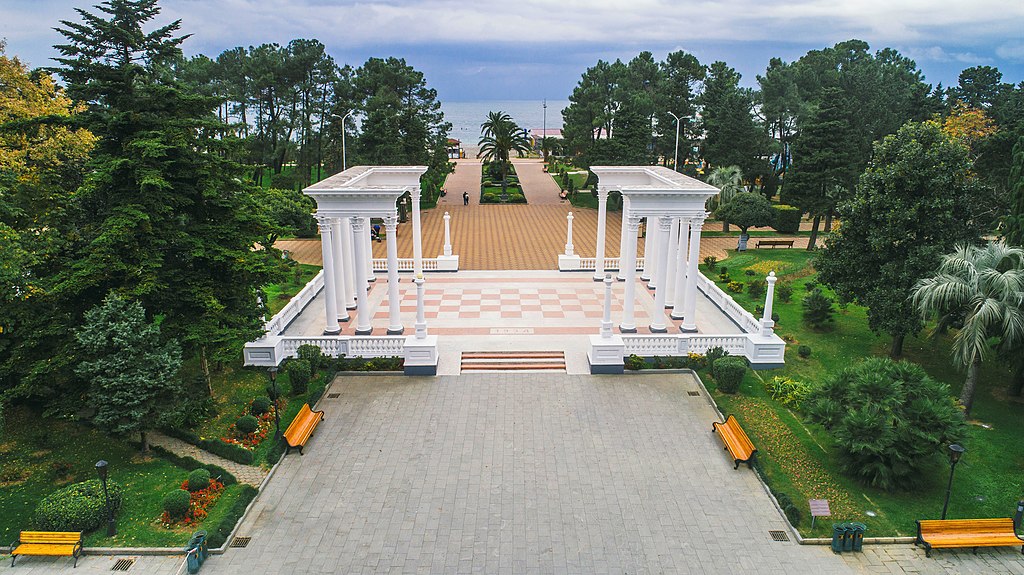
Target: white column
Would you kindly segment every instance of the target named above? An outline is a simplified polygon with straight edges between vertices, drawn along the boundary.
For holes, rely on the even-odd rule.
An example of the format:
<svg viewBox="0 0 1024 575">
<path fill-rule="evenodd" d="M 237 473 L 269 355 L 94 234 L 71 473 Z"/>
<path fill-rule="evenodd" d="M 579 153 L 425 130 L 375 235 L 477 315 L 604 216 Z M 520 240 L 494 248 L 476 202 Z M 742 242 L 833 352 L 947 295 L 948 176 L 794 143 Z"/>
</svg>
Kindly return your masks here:
<svg viewBox="0 0 1024 575">
<path fill-rule="evenodd" d="M 668 263 L 663 277 L 657 287 L 665 289 L 665 304 L 671 307 L 674 305 L 674 298 L 677 275 L 677 269 L 679 261 L 683 257 L 679 253 L 679 232 L 680 234 L 679 218 L 673 218 L 667 238 L 667 241 L 663 244 L 668 252 Z"/>
<path fill-rule="evenodd" d="M 355 260 L 353 234 L 350 218 L 342 218 L 340 227 L 341 231 L 342 249 L 342 256 L 341 260 L 345 285 L 345 296 L 346 294 L 345 307 L 348 311 L 356 309 L 356 297 L 357 297 L 355 277 Z"/>
<path fill-rule="evenodd" d="M 598 201 L 599 205 L 597 234 L 596 257 L 596 261 L 595 272 L 593 277 L 594 281 L 603 281 L 605 274 L 605 268 L 604 264 L 605 256 L 607 205 L 608 192 L 607 188 L 598 185 Z"/>
<path fill-rule="evenodd" d="M 662 231 L 659 225 L 655 225 L 652 229 L 649 224 L 648 229 L 648 234 L 654 234 L 654 241 L 649 243 L 652 254 L 648 257 L 654 258 L 654 262 L 658 261 L 660 254 L 666 250 L 668 241 L 668 231 Z M 651 277 L 648 283 L 648 289 L 655 289 L 663 283 L 664 270 L 659 270 L 655 264 L 651 270 Z"/>
<path fill-rule="evenodd" d="M 372 219 L 368 217 L 363 218 L 364 230 L 363 232 L 364 236 L 364 251 L 366 274 L 366 282 L 372 282 L 376 281 L 373 268 L 372 237 L 371 238 Z"/>
<path fill-rule="evenodd" d="M 628 249 L 629 238 L 627 238 L 627 227 L 628 215 L 630 211 L 629 201 L 627 197 L 623 195 L 622 200 L 622 217 L 620 233 L 619 267 L 617 277 L 618 281 L 624 281 L 626 277 L 625 268 L 626 263 L 625 260 Z M 632 240 L 635 245 L 636 242 L 636 233 L 634 233 Z"/>
<path fill-rule="evenodd" d="M 444 235 L 443 256 L 452 256 L 452 248 L 450 234 L 450 222 L 451 216 L 446 210 L 443 217 L 444 225 Z M 422 274 L 422 269 L 418 272 L 414 273 L 414 275 L 418 275 Z M 421 261 L 419 265 L 422 265 Z"/>
<path fill-rule="evenodd" d="M 650 328 L 652 333 L 663 333 L 667 332 L 664 309 L 666 298 L 666 289 L 662 288 L 658 288 L 655 293 L 655 304 L 652 313 Z M 659 236 L 669 232 L 675 223 L 675 218 L 668 216 L 662 216 L 657 218 L 659 232 Z M 658 260 L 656 263 L 659 274 L 663 276 L 667 273 L 668 261 L 670 250 L 660 250 Z"/>
<path fill-rule="evenodd" d="M 680 217 L 679 245 L 676 259 L 677 263 L 676 278 L 672 310 L 671 315 L 672 319 L 679 320 L 684 318 L 683 310 L 685 298 L 685 290 L 688 280 L 686 276 L 686 265 L 684 262 L 688 254 L 689 220 Z"/>
<path fill-rule="evenodd" d="M 687 264 L 687 275 L 692 280 L 687 282 L 684 297 L 683 313 L 684 319 L 680 328 L 682 332 L 696 332 L 695 314 L 697 286 L 696 275 L 698 271 L 698 261 L 700 250 L 700 238 L 704 217 L 691 220 L 690 224 L 689 257 Z"/>
<path fill-rule="evenodd" d="M 775 272 L 772 270 L 766 278 L 768 284 L 764 307 L 764 312 L 760 322 L 761 326 L 761 335 L 768 336 L 773 334 L 774 321 L 772 317 L 774 293 L 775 286 L 777 279 Z"/>
<path fill-rule="evenodd" d="M 424 278 L 421 276 L 414 279 L 414 283 L 416 287 L 417 301 L 417 312 L 415 326 L 415 335 L 416 339 L 424 339 L 428 336 L 427 329 L 427 325 L 425 319 L 424 290 Z"/>
<path fill-rule="evenodd" d="M 372 331 L 372 325 L 370 319 L 370 313 L 367 288 L 367 273 L 366 258 L 368 237 L 364 228 L 366 224 L 366 218 L 354 217 L 351 220 L 355 242 L 354 251 L 356 257 L 354 263 L 357 291 L 357 322 L 355 335 L 370 335 Z"/>
<path fill-rule="evenodd" d="M 344 227 L 341 220 L 335 219 L 331 219 L 331 225 L 332 253 L 334 264 L 334 269 L 336 296 L 336 308 L 339 322 L 346 322 L 350 320 L 349 314 L 346 308 L 347 299 L 344 267 L 345 269 L 344 253 L 342 243 L 343 231 Z"/>
<path fill-rule="evenodd" d="M 574 256 L 574 248 L 572 240 L 573 236 L 573 221 L 574 217 L 571 211 L 567 215 L 567 240 L 565 246 L 565 252 L 564 252 L 566 256 Z"/>
<path fill-rule="evenodd" d="M 421 221 L 420 212 L 420 201 L 421 191 L 418 185 L 410 189 L 412 203 L 413 237 L 414 277 L 421 277 L 423 272 L 422 255 Z M 390 245 L 390 235 L 388 239 Z"/>
<path fill-rule="evenodd" d="M 645 227 L 644 239 L 643 243 L 644 247 L 645 259 L 640 278 L 643 281 L 650 281 L 653 271 L 656 266 L 657 258 L 651 254 L 651 249 L 656 242 L 650 242 L 651 236 L 657 234 L 653 231 L 652 218 L 647 217 Z"/>
<path fill-rule="evenodd" d="M 613 336 L 611 316 L 612 294 L 612 280 L 610 274 L 607 274 L 604 279 L 605 291 L 603 317 L 601 324 L 600 335 L 602 339 L 609 339 Z"/>
<path fill-rule="evenodd" d="M 623 319 L 619 326 L 621 333 L 636 333 L 635 318 L 635 297 L 636 271 L 636 235 L 639 225 L 639 218 L 630 215 L 627 219 L 626 232 L 632 234 L 633 241 L 626 244 L 625 267 L 626 274 L 625 279 L 625 289 L 623 309 Z"/>
<path fill-rule="evenodd" d="M 400 316 L 400 302 L 397 248 L 397 234 L 396 234 L 398 219 L 396 215 L 391 215 L 384 218 L 387 246 L 387 260 L 389 315 L 388 335 L 401 335 L 404 331 Z"/>
<path fill-rule="evenodd" d="M 323 261 L 323 270 L 325 285 L 324 293 L 326 326 L 323 335 L 336 335 L 340 333 L 340 326 L 338 322 L 337 299 L 335 280 L 332 233 L 332 227 L 329 219 L 325 217 L 317 217 L 321 236 L 321 241 Z"/>
</svg>

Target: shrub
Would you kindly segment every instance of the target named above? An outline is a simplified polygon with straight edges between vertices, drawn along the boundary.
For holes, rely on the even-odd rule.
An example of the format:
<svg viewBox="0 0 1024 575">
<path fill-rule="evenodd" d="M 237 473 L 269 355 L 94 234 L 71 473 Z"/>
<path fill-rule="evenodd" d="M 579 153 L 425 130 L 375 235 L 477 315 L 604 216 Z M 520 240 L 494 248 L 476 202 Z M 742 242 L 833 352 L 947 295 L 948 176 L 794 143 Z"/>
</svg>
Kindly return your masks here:
<svg viewBox="0 0 1024 575">
<path fill-rule="evenodd" d="M 718 389 L 725 393 L 734 393 L 738 390 L 747 369 L 747 364 L 745 359 L 741 357 L 730 356 L 717 359 L 714 363 L 715 378 L 718 384 Z"/>
<path fill-rule="evenodd" d="M 799 411 L 803 402 L 811 391 L 811 385 L 807 383 L 792 379 L 788 377 L 777 376 L 766 382 L 765 386 L 767 391 L 771 394 L 772 398 L 786 406 L 795 409 Z"/>
<path fill-rule="evenodd" d="M 251 415 L 246 415 L 239 418 L 235 423 L 236 430 L 240 433 L 247 434 L 253 433 L 259 428 L 259 422 L 257 418 Z"/>
<path fill-rule="evenodd" d="M 265 387 L 266 392 L 266 396 L 273 402 L 279 398 L 279 392 L 273 384 L 270 384 Z"/>
<path fill-rule="evenodd" d="M 73 465 L 71 462 L 64 460 L 56 460 L 51 463 L 49 468 L 51 479 L 56 480 L 62 479 L 68 477 L 71 473 L 73 469 Z"/>
<path fill-rule="evenodd" d="M 254 457 L 253 452 L 238 445 L 227 443 L 219 439 L 208 439 L 204 440 L 200 440 L 196 445 L 205 450 L 235 462 L 245 464 L 252 464 Z"/>
<path fill-rule="evenodd" d="M 191 496 L 189 492 L 183 489 L 180 489 L 169 492 L 163 499 L 163 508 L 173 521 L 179 521 L 185 517 L 190 507 Z"/>
<path fill-rule="evenodd" d="M 730 281 L 727 285 L 727 291 L 734 293 L 741 293 L 744 288 L 744 284 L 739 281 Z"/>
<path fill-rule="evenodd" d="M 781 302 L 787 303 L 791 301 L 793 293 L 793 289 L 790 283 L 777 282 L 775 289 L 777 296 Z"/>
<path fill-rule="evenodd" d="M 291 382 L 291 389 L 292 395 L 299 395 L 305 393 L 308 388 L 308 384 L 311 377 L 311 367 L 309 362 L 304 359 L 294 359 L 287 362 L 286 370 Z"/>
<path fill-rule="evenodd" d="M 871 358 L 826 376 L 820 388 L 812 392 L 804 402 L 805 411 L 811 421 L 820 424 L 830 431 L 836 446 L 842 471 L 867 484 L 889 491 L 914 487 L 922 478 L 931 476 L 924 471 L 944 454 L 944 446 L 961 440 L 966 432 L 962 413 L 951 396 L 948 386 L 929 377 L 920 366 L 904 361 L 897 362 L 887 358 Z"/>
<path fill-rule="evenodd" d="M 703 260 L 707 270 L 711 271 L 713 274 L 717 269 L 717 261 L 718 263 L 717 257 L 712 255 L 713 256 L 706 256 Z"/>
<path fill-rule="evenodd" d="M 763 296 L 766 290 L 766 284 L 764 280 L 754 280 L 747 283 L 747 292 L 751 297 L 756 298 Z"/>
<path fill-rule="evenodd" d="M 746 276 L 752 276 L 756 275 L 757 272 L 755 270 L 751 269 L 747 269 L 743 271 Z"/>
<path fill-rule="evenodd" d="M 800 345 L 797 350 L 800 357 L 805 359 L 810 357 L 812 353 L 810 346 L 806 345 Z"/>
<path fill-rule="evenodd" d="M 704 355 L 706 364 L 711 367 L 713 377 L 715 376 L 714 367 L 715 361 L 718 359 L 729 355 L 729 353 L 720 346 L 715 346 L 707 350 Z"/>
<path fill-rule="evenodd" d="M 802 211 L 797 207 L 781 204 L 774 207 L 776 215 L 775 222 L 772 226 L 776 231 L 786 234 L 794 234 L 798 232 L 802 216 Z"/>
<path fill-rule="evenodd" d="M 211 474 L 210 471 L 204 468 L 197 468 L 190 473 L 187 480 L 187 487 L 188 491 L 193 492 L 200 491 L 209 487 L 211 478 Z"/>
<path fill-rule="evenodd" d="M 520 193 L 509 193 L 508 198 L 509 203 L 527 203 L 524 195 Z"/>
<path fill-rule="evenodd" d="M 107 519 L 107 510 L 102 483 L 97 479 L 71 485 L 55 492 L 44 498 L 37 507 L 32 523 L 37 530 L 48 531 L 89 531 L 103 524 Z M 116 515 L 122 504 L 123 490 L 119 484 L 108 480 L 107 484 L 112 512 Z"/>
<path fill-rule="evenodd" d="M 815 289 L 809 295 L 805 297 L 802 303 L 803 309 L 803 320 L 812 327 L 816 329 L 822 328 L 826 325 L 834 320 L 833 315 L 835 311 L 833 307 L 833 300 L 827 296 L 819 289 Z"/>
<path fill-rule="evenodd" d="M 818 284 L 815 280 L 811 280 L 807 282 L 806 282 L 804 286 L 805 291 L 810 292 L 811 292 L 818 288 Z"/>
<path fill-rule="evenodd" d="M 625 369 L 637 371 L 643 369 L 645 366 L 645 359 L 635 354 L 632 354 L 625 359 Z"/>
<path fill-rule="evenodd" d="M 259 396 L 253 400 L 250 409 L 250 414 L 257 417 L 269 412 L 272 402 L 270 398 L 266 396 Z"/>
<path fill-rule="evenodd" d="M 323 354 L 319 346 L 310 344 L 305 344 L 297 347 L 297 358 L 305 360 L 309 363 L 311 374 L 315 374 L 320 369 L 326 365 L 326 358 Z"/>
</svg>

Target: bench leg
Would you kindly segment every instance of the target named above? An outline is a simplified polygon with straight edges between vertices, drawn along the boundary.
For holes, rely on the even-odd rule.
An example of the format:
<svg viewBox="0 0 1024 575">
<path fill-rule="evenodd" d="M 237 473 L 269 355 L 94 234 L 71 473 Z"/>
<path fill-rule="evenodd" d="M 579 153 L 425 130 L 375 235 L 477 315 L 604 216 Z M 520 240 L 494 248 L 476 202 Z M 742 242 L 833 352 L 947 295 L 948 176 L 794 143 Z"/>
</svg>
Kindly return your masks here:
<svg viewBox="0 0 1024 575">
<path fill-rule="evenodd" d="M 737 459 L 736 461 L 735 459 L 734 470 L 738 469 L 738 465 L 742 462 L 741 461 Z"/>
<path fill-rule="evenodd" d="M 298 449 L 300 456 L 304 455 L 303 452 L 303 447 L 305 446 L 299 446 Z"/>
<path fill-rule="evenodd" d="M 11 567 L 13 568 L 14 565 L 16 560 L 16 555 L 13 554 L 11 555 L 12 561 Z M 1024 550 L 1021 551 L 1024 552 Z"/>
</svg>

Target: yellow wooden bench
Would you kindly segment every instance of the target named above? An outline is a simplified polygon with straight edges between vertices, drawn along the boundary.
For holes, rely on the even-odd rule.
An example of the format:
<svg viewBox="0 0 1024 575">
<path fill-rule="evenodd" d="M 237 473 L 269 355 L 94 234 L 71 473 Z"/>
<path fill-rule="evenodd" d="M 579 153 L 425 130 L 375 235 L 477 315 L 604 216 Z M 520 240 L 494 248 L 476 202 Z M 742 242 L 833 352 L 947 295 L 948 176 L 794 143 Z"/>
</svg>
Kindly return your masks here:
<svg viewBox="0 0 1024 575">
<path fill-rule="evenodd" d="M 324 415 L 323 411 L 313 411 L 308 404 L 304 404 L 300 411 L 293 420 L 287 429 L 284 435 L 288 445 L 286 449 L 286 455 L 293 448 L 298 448 L 300 455 L 302 455 L 302 449 L 312 435 L 317 425 L 324 419 Z"/>
<path fill-rule="evenodd" d="M 752 468 L 752 462 L 757 452 L 751 441 L 743 430 L 734 416 L 731 415 L 727 417 L 725 422 L 713 422 L 713 432 L 717 432 L 725 445 L 725 449 L 729 451 L 735 462 L 734 469 L 737 469 L 740 463 L 747 463 L 748 467 Z"/>
<path fill-rule="evenodd" d="M 82 532 L 55 532 L 21 531 L 19 539 L 11 543 L 12 568 L 17 557 L 23 555 L 46 556 L 74 556 L 74 567 L 77 567 L 77 560 L 82 552 L 83 539 Z"/>
<path fill-rule="evenodd" d="M 924 545 L 928 557 L 933 548 L 973 548 L 976 554 L 978 547 L 997 546 L 1012 546 L 1021 545 L 1024 554 L 1024 541 L 1016 534 L 1012 518 L 995 518 L 989 519 L 927 520 L 917 520 L 917 537 L 914 545 Z"/>
</svg>

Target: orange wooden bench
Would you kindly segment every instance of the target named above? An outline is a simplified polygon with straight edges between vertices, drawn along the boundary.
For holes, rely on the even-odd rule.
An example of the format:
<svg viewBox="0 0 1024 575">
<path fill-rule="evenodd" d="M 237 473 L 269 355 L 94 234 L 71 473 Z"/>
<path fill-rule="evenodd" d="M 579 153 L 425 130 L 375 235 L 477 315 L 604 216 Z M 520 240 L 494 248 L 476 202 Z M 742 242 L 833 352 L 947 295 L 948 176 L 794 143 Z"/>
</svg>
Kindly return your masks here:
<svg viewBox="0 0 1024 575">
<path fill-rule="evenodd" d="M 748 467 L 752 469 L 752 463 L 757 452 L 749 438 L 740 426 L 734 416 L 729 415 L 724 422 L 713 422 L 713 432 L 717 432 L 725 445 L 725 449 L 729 451 L 735 462 L 734 469 L 737 469 L 740 463 L 747 463 Z"/>
<path fill-rule="evenodd" d="M 1016 534 L 1012 518 L 995 518 L 989 519 L 927 520 L 917 520 L 917 537 L 914 545 L 924 545 L 928 557 L 933 548 L 973 548 L 976 554 L 978 547 L 999 546 L 1012 546 L 1021 545 L 1024 554 L 1024 541 Z"/>
<path fill-rule="evenodd" d="M 83 539 L 82 532 L 58 532 L 20 531 L 19 539 L 11 543 L 12 568 L 18 556 L 28 555 L 39 556 L 74 556 L 74 567 L 77 567 L 77 560 L 82 552 Z"/>
<path fill-rule="evenodd" d="M 298 448 L 300 455 L 302 455 L 302 449 L 312 435 L 317 425 L 324 419 L 324 415 L 323 411 L 315 411 L 310 408 L 309 404 L 304 404 L 300 411 L 291 422 L 284 435 L 288 445 L 286 449 L 286 456 L 291 448 Z"/>
</svg>

